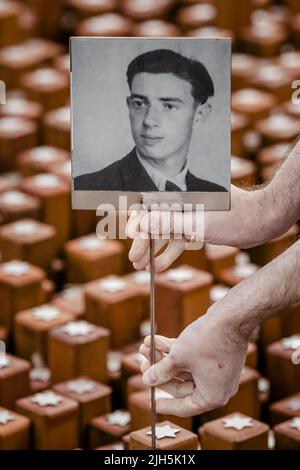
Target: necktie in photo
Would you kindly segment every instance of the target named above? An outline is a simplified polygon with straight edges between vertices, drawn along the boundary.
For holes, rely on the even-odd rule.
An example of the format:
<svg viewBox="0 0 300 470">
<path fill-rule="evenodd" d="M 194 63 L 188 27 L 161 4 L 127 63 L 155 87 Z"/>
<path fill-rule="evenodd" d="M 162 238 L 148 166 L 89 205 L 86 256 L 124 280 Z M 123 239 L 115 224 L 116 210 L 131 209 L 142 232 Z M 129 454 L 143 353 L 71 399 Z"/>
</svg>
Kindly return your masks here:
<svg viewBox="0 0 300 470">
<path fill-rule="evenodd" d="M 167 180 L 165 184 L 165 191 L 182 191 L 180 187 L 179 187 L 175 184 L 172 182 Z"/>
</svg>

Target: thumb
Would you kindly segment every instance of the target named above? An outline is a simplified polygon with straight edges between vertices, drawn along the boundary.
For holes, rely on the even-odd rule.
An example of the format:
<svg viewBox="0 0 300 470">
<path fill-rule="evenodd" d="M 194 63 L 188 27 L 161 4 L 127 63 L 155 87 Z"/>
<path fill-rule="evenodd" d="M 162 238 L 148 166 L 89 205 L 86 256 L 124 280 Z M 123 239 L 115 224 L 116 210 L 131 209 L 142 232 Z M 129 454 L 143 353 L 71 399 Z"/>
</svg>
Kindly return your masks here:
<svg viewBox="0 0 300 470">
<path fill-rule="evenodd" d="M 153 386 L 163 384 L 173 379 L 176 375 L 179 370 L 178 366 L 171 360 L 168 355 L 161 360 L 157 363 L 152 366 L 144 373 L 143 377 L 143 381 L 146 385 Z"/>
</svg>

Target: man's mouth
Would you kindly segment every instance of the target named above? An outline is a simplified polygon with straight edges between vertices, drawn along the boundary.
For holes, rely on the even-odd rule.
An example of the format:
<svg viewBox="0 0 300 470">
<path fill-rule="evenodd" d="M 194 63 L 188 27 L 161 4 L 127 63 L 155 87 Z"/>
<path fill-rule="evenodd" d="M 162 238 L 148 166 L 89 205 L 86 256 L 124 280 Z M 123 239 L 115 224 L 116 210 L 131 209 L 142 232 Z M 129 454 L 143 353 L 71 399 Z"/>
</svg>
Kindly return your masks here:
<svg viewBox="0 0 300 470">
<path fill-rule="evenodd" d="M 144 134 L 142 134 L 141 137 L 145 142 L 150 143 L 155 143 L 160 141 L 164 138 L 160 136 L 155 136 Z"/>
</svg>

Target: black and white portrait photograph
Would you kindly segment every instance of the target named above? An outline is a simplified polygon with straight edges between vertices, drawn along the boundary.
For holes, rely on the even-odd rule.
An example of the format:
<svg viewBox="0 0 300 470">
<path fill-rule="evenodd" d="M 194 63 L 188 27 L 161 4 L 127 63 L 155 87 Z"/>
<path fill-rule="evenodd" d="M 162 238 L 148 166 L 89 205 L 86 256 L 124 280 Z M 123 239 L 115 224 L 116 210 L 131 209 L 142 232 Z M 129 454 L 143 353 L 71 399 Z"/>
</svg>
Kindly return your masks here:
<svg viewBox="0 0 300 470">
<path fill-rule="evenodd" d="M 130 195 L 132 202 L 137 201 L 142 193 L 176 193 L 182 202 L 192 201 L 206 204 L 209 209 L 224 210 L 229 208 L 230 174 L 230 83 L 231 48 L 230 39 L 181 38 L 167 39 L 123 38 L 71 38 L 72 91 L 72 148 L 73 204 L 75 208 L 96 208 L 100 203 L 113 201 L 117 207 L 117 196 L 124 193 Z"/>
</svg>

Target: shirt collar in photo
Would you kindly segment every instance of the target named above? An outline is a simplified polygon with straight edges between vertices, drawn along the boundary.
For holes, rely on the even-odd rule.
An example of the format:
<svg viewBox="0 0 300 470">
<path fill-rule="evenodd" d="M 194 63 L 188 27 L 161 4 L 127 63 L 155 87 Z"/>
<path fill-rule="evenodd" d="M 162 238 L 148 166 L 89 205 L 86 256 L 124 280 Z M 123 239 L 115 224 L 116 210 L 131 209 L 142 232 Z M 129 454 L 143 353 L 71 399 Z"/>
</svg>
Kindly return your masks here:
<svg viewBox="0 0 300 470">
<path fill-rule="evenodd" d="M 139 161 L 145 169 L 154 183 L 157 187 L 159 191 L 165 191 L 165 187 L 166 181 L 170 181 L 179 187 L 183 191 L 187 191 L 186 180 L 186 175 L 188 170 L 187 161 L 184 166 L 180 173 L 174 176 L 169 176 L 169 177 L 153 167 L 147 160 L 139 155 L 137 150 L 136 154 Z"/>
</svg>

